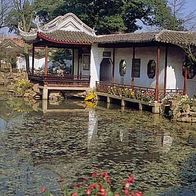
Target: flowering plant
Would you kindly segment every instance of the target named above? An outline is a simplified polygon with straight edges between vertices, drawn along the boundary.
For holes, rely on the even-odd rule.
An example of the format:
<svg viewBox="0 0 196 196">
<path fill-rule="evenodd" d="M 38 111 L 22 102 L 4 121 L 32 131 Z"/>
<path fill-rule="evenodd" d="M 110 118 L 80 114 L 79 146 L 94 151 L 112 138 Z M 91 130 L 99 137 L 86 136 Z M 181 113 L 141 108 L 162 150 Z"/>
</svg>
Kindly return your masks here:
<svg viewBox="0 0 196 196">
<path fill-rule="evenodd" d="M 124 180 L 119 188 L 117 189 L 112 188 L 112 183 L 111 178 L 108 172 L 92 172 L 91 177 L 87 179 L 83 179 L 82 183 L 76 184 L 73 189 L 70 190 L 66 187 L 65 187 L 63 196 L 84 196 L 82 195 L 89 196 L 143 196 L 142 192 L 133 189 L 133 186 L 135 182 L 135 178 L 132 176 L 128 176 L 128 178 Z M 42 187 L 42 192 L 47 192 L 47 195 L 49 195 L 46 189 Z"/>
</svg>

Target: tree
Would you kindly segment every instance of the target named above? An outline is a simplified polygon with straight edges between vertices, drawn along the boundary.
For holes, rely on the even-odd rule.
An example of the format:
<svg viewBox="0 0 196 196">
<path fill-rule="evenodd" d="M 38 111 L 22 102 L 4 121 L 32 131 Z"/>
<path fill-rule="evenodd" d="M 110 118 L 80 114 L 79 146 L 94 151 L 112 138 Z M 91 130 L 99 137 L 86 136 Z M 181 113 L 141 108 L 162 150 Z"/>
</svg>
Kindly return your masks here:
<svg viewBox="0 0 196 196">
<path fill-rule="evenodd" d="M 50 0 L 37 0 L 35 1 L 37 13 L 43 23 L 54 18 L 59 15 L 63 15 L 69 12 L 71 12 L 75 14 L 83 21 L 88 25 L 96 30 L 98 34 L 107 34 L 119 32 L 134 32 L 142 27 L 136 22 L 139 20 L 143 23 L 149 25 L 157 25 L 164 28 L 175 18 L 172 16 L 166 0 L 107 0 L 103 1 L 99 0 L 69 0 L 65 1 L 61 0 L 56 1 L 54 7 L 50 6 L 55 3 Z M 53 8 L 56 6 L 56 9 Z"/>
<path fill-rule="evenodd" d="M 11 1 L 4 0 L 0 0 L 0 28 L 6 27 L 5 26 L 5 19 L 7 16 L 10 10 L 11 5 L 10 2 Z"/>
<path fill-rule="evenodd" d="M 180 21 L 183 28 L 183 30 L 189 30 L 196 29 L 196 13 L 195 15 L 196 9 L 194 9 L 187 14 L 185 14 L 185 6 L 187 3 L 187 1 L 185 0 L 169 0 L 168 3 L 169 7 L 171 8 L 171 12 L 174 17 L 178 19 L 178 21 Z"/>
<path fill-rule="evenodd" d="M 30 0 L 12 0 L 12 6 L 8 15 L 6 18 L 5 22 L 8 27 L 9 27 L 10 31 L 16 31 L 14 32 L 18 33 L 18 25 L 23 31 L 28 32 L 30 31 L 32 26 L 33 26 L 33 20 L 35 16 L 34 6 L 34 2 Z M 30 71 L 29 62 L 29 48 L 27 44 L 25 44 L 24 49 L 24 54 L 26 61 L 26 69 L 28 73 Z"/>
</svg>

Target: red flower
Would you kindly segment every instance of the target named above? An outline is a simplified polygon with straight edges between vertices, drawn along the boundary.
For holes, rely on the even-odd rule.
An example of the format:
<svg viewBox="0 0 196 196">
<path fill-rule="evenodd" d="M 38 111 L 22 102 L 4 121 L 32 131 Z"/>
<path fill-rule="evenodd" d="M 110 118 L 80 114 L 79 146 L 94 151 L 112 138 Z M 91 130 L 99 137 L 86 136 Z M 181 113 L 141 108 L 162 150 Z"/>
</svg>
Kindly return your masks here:
<svg viewBox="0 0 196 196">
<path fill-rule="evenodd" d="M 74 193 L 73 192 L 71 196 L 78 196 L 78 194 L 79 193 L 75 192 Z"/>
<path fill-rule="evenodd" d="M 131 185 L 135 182 L 135 178 L 133 176 L 129 176 L 127 180 L 127 182 Z"/>
<path fill-rule="evenodd" d="M 115 195 L 113 196 L 120 196 L 120 194 L 119 193 L 115 193 Z"/>
<path fill-rule="evenodd" d="M 86 192 L 87 195 L 91 195 L 91 190 L 89 189 L 87 189 Z"/>
<path fill-rule="evenodd" d="M 95 172 L 93 172 L 92 175 L 93 178 L 95 178 L 99 175 Z"/>
<path fill-rule="evenodd" d="M 125 189 L 124 192 L 126 196 L 129 196 L 129 190 L 127 189 Z"/>
<path fill-rule="evenodd" d="M 43 186 L 41 187 L 40 188 L 40 193 L 42 193 L 46 192 L 46 188 L 47 187 Z"/>
<path fill-rule="evenodd" d="M 109 175 L 107 171 L 105 172 L 104 172 L 100 175 L 103 177 L 109 177 Z"/>
<path fill-rule="evenodd" d="M 90 190 L 95 189 L 96 189 L 97 185 L 97 184 L 94 183 L 94 184 L 89 185 L 89 189 L 92 189 Z"/>
<path fill-rule="evenodd" d="M 135 192 L 135 195 L 133 196 L 143 196 L 142 192 Z"/>
<path fill-rule="evenodd" d="M 125 187 L 127 190 L 130 186 L 130 183 L 127 182 L 125 185 Z"/>
<path fill-rule="evenodd" d="M 107 196 L 107 193 L 105 189 L 103 188 L 102 188 L 98 191 L 100 192 L 100 196 Z"/>
</svg>

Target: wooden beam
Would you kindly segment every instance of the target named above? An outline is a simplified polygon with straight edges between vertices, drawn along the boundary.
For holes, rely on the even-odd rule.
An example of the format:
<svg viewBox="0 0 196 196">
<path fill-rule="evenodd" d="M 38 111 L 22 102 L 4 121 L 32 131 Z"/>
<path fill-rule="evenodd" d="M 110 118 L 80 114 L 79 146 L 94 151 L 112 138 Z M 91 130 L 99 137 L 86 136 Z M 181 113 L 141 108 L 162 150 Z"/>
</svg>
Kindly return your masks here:
<svg viewBox="0 0 196 196">
<path fill-rule="evenodd" d="M 167 60 L 168 56 L 168 48 L 166 45 L 165 50 L 165 62 L 164 75 L 164 98 L 166 95 L 167 81 L 167 68 L 168 58 Z"/>
<path fill-rule="evenodd" d="M 46 46 L 45 49 L 45 61 L 44 74 L 46 77 L 48 74 L 48 46 Z"/>
<path fill-rule="evenodd" d="M 115 70 L 115 53 L 116 51 L 114 47 L 113 49 L 113 60 L 112 73 L 112 82 L 114 82 L 114 78 Z"/>
<path fill-rule="evenodd" d="M 158 101 L 159 99 L 159 74 L 160 60 L 160 47 L 158 47 L 157 50 L 157 56 L 156 71 L 156 78 L 155 93 L 155 101 Z"/>
<path fill-rule="evenodd" d="M 183 91 L 183 95 L 187 95 L 187 84 L 188 74 L 188 70 L 186 66 L 184 69 L 184 84 Z"/>
<path fill-rule="evenodd" d="M 32 74 L 34 74 L 34 65 L 35 51 L 35 47 L 33 43 L 32 52 Z"/>
</svg>

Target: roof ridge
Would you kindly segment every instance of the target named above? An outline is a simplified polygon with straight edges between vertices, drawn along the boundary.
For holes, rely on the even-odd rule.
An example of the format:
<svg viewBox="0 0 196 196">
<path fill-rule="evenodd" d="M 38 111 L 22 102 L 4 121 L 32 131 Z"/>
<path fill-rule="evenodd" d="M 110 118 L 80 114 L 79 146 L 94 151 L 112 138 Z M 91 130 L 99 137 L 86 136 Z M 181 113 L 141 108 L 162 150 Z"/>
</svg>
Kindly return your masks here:
<svg viewBox="0 0 196 196">
<path fill-rule="evenodd" d="M 103 37 L 112 36 L 121 35 L 119 36 L 126 35 L 124 36 L 128 35 L 139 34 L 155 34 L 159 32 L 130 32 L 128 33 L 116 33 L 101 35 L 97 35 L 97 37 Z"/>
</svg>

